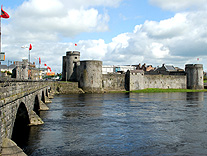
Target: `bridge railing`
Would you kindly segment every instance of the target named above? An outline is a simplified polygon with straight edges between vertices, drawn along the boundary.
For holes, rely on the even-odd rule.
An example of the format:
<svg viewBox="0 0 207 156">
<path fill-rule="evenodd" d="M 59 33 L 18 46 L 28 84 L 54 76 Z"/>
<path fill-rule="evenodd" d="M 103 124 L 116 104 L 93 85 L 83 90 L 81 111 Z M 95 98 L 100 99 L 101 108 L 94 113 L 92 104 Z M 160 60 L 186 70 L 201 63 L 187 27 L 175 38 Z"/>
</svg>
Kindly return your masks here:
<svg viewBox="0 0 207 156">
<path fill-rule="evenodd" d="M 10 101 L 12 101 L 12 98 L 17 99 L 19 97 L 21 97 L 39 89 L 43 88 L 50 85 L 49 84 L 49 83 L 45 81 L 0 81 L 0 107 L 4 104 Z"/>
</svg>

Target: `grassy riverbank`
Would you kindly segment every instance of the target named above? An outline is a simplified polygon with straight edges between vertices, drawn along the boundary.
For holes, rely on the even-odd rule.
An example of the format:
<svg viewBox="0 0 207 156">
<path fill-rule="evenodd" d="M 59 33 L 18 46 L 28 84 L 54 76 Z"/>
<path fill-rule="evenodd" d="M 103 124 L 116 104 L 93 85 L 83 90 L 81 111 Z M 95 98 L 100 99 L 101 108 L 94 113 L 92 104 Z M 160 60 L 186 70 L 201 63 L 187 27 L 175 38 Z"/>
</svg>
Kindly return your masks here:
<svg viewBox="0 0 207 156">
<path fill-rule="evenodd" d="M 153 88 L 150 88 L 146 89 L 133 91 L 129 91 L 135 93 L 156 93 L 171 92 L 207 92 L 207 89 L 199 90 L 185 89 L 163 89 Z"/>
</svg>

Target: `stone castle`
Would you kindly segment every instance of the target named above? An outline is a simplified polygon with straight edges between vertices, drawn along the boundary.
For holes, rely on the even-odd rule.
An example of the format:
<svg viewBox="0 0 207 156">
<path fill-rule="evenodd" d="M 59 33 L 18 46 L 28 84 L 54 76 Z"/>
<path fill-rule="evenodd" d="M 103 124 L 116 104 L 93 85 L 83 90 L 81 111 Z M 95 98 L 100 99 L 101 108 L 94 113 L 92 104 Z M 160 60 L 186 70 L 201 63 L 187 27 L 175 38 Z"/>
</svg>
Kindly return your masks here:
<svg viewBox="0 0 207 156">
<path fill-rule="evenodd" d="M 62 81 L 73 81 L 78 82 L 80 88 L 82 88 L 85 92 L 89 92 L 91 93 L 96 92 L 119 91 L 128 91 L 144 89 L 149 88 L 161 88 L 165 89 L 169 88 L 178 89 L 204 89 L 203 76 L 203 64 L 185 64 L 185 71 L 181 70 L 171 71 L 170 68 L 166 70 L 166 66 L 164 65 L 158 70 L 153 71 L 149 71 L 139 70 L 129 70 L 125 73 L 112 73 L 102 74 L 102 61 L 94 60 L 90 60 L 80 61 L 80 52 L 76 51 L 68 51 L 64 57 L 63 55 L 62 76 Z"/>
</svg>

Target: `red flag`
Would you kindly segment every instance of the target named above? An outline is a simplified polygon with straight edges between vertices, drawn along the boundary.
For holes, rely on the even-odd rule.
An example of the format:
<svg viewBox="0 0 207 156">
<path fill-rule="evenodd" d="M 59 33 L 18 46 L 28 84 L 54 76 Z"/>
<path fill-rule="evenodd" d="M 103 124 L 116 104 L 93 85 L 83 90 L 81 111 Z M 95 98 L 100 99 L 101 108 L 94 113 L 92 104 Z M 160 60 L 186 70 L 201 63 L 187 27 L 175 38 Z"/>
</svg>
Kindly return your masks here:
<svg viewBox="0 0 207 156">
<path fill-rule="evenodd" d="M 47 66 L 47 64 L 44 64 L 44 66 Z"/>
<path fill-rule="evenodd" d="M 32 50 L 32 45 L 30 43 L 29 50 Z"/>
<path fill-rule="evenodd" d="M 39 64 L 41 64 L 41 58 L 39 56 Z"/>
<path fill-rule="evenodd" d="M 50 73 L 52 71 L 50 67 L 49 66 L 46 68 L 50 70 Z"/>
<path fill-rule="evenodd" d="M 74 45 L 77 46 L 77 44 Z"/>
<path fill-rule="evenodd" d="M 1 7 L 1 18 L 9 18 L 8 12 L 7 14 L 3 9 L 3 4 Z"/>
</svg>

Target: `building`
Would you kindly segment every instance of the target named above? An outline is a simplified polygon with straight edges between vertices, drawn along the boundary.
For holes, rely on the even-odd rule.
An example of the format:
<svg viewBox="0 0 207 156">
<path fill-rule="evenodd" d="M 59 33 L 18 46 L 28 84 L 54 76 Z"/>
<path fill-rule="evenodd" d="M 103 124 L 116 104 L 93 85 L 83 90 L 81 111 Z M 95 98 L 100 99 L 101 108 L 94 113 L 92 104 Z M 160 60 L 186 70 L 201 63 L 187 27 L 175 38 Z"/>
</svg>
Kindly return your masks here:
<svg viewBox="0 0 207 156">
<path fill-rule="evenodd" d="M 116 66 L 112 65 L 114 66 L 108 65 L 103 65 L 102 68 L 102 74 L 117 73 L 122 74 L 120 73 L 125 73 L 129 70 L 134 70 L 137 68 L 135 66 L 127 65 L 118 65 Z"/>
<path fill-rule="evenodd" d="M 15 63 L 16 67 L 12 70 L 12 78 L 15 78 L 21 80 L 27 80 L 28 78 L 28 74 L 29 76 L 28 71 L 28 59 L 23 59 L 21 63 L 21 61 L 16 61 Z"/>
</svg>

